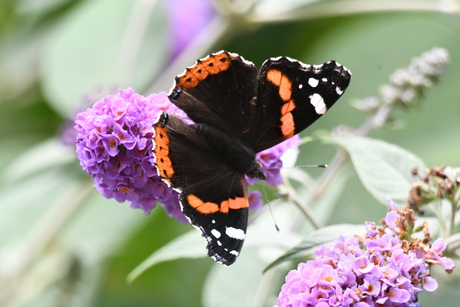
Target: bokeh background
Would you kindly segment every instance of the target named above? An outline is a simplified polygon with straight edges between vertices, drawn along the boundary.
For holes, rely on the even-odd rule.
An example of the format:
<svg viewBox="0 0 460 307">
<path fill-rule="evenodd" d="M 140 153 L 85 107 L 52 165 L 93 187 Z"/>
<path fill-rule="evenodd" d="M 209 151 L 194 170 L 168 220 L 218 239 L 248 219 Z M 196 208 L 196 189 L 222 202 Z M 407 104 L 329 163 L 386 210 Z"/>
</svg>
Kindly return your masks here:
<svg viewBox="0 0 460 307">
<path fill-rule="evenodd" d="M 333 58 L 353 72 L 352 82 L 346 94 L 328 115 L 301 134 L 312 135 L 318 130 L 330 130 L 338 124 L 357 128 L 366 117 L 351 105 L 364 97 L 377 95 L 380 87 L 396 69 L 408 66 L 411 59 L 434 47 L 446 48 L 452 60 L 440 82 L 428 91 L 420 106 L 397 111 L 393 116 L 401 124 L 399 129 L 382 129 L 372 132 L 371 137 L 393 143 L 414 153 L 430 167 L 445 164 L 458 167 L 460 147 L 460 2 L 453 0 L 397 0 L 393 1 L 361 0 L 316 1 L 312 0 L 209 1 L 201 0 L 97 0 L 56 0 L 52 1 L 0 0 L 0 289 L 0 306 L 218 306 L 269 306 L 274 304 L 283 276 L 275 278 L 275 285 L 266 285 L 258 279 L 264 266 L 252 267 L 245 262 L 225 269 L 208 258 L 171 260 L 152 267 L 131 283 L 126 282 L 127 275 L 154 251 L 192 228 L 167 217 L 160 206 L 147 216 L 141 211 L 102 197 L 92 186 L 91 178 L 81 170 L 72 143 L 72 121 L 76 113 L 118 88 L 130 87 L 144 95 L 169 90 L 176 75 L 205 55 L 223 49 L 238 53 L 259 66 L 269 57 L 284 55 L 317 65 Z M 368 193 L 349 165 L 346 181 L 332 186 L 326 224 L 377 221 L 383 217 L 386 209 Z M 460 279 L 455 273 L 447 278 L 439 277 L 440 288 L 434 293 L 424 294 L 420 297 L 424 306 L 458 306 Z M 338 149 L 315 140 L 302 146 L 297 164 L 327 164 Z M 321 175 L 322 168 L 307 171 L 313 178 Z M 246 291 L 234 293 L 237 285 L 246 287 Z"/>
</svg>

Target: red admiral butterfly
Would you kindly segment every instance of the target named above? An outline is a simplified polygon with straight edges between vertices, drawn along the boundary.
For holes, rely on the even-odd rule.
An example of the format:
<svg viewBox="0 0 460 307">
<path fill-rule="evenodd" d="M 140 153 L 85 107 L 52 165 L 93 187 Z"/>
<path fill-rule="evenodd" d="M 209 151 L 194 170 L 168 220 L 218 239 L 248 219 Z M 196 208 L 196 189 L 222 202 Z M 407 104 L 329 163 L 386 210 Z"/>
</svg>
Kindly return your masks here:
<svg viewBox="0 0 460 307">
<path fill-rule="evenodd" d="M 180 192 L 179 198 L 183 212 L 194 226 L 199 229 L 206 240 L 208 255 L 224 265 L 231 265 L 238 257 L 244 241 L 248 220 L 248 193 L 244 175 L 264 180 L 265 176 L 255 158 L 256 153 L 280 143 L 305 129 L 324 114 L 340 97 L 349 85 L 351 74 L 347 69 L 333 60 L 320 65 L 307 65 L 287 57 L 271 58 L 265 61 L 259 73 L 253 63 L 244 59 L 237 54 L 221 51 L 199 60 L 177 77 L 169 95 L 170 101 L 183 110 L 195 124 L 188 125 L 174 115 L 163 113 L 154 127 L 154 156 L 159 176 L 171 187 Z"/>
</svg>

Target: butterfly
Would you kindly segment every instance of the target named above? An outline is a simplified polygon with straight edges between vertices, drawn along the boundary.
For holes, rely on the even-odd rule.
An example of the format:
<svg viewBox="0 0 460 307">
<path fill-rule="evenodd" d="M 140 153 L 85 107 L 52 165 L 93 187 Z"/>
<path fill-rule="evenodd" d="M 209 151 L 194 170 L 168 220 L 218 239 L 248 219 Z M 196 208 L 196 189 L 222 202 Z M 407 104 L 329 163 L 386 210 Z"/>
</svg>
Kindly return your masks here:
<svg viewBox="0 0 460 307">
<path fill-rule="evenodd" d="M 343 94 L 350 82 L 351 72 L 333 60 L 320 65 L 308 65 L 288 57 L 270 58 L 264 62 L 259 72 L 253 63 L 234 53 L 219 51 L 199 60 L 177 77 L 168 96 L 171 102 L 184 111 L 194 124 L 189 125 L 175 115 L 163 112 L 154 126 L 153 153 L 159 177 L 178 193 L 182 211 L 192 224 L 200 230 L 207 243 L 207 254 L 216 261 L 225 265 L 230 265 L 235 262 L 241 251 L 246 234 L 248 219 L 248 194 L 245 176 L 265 180 L 265 175 L 255 157 L 256 153 L 278 144 L 304 130 L 324 114 Z"/>
</svg>

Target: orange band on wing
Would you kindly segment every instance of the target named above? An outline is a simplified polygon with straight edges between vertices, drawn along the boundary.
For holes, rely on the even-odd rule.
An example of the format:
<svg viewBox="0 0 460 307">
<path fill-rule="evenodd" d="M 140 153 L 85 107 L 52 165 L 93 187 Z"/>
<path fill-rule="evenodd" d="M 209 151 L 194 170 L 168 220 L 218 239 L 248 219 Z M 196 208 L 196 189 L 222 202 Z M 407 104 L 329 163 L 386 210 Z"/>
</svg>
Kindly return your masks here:
<svg viewBox="0 0 460 307">
<path fill-rule="evenodd" d="M 248 202 L 247 198 L 243 197 L 230 198 L 229 200 L 222 201 L 220 205 L 212 202 L 205 202 L 201 200 L 201 199 L 194 195 L 188 195 L 187 198 L 188 203 L 195 209 L 201 213 L 206 214 L 210 214 L 218 212 L 224 213 L 228 213 L 230 209 L 240 209 L 248 207 Z"/>
<path fill-rule="evenodd" d="M 293 116 L 291 112 L 296 108 L 295 102 L 291 99 L 292 95 L 292 83 L 287 76 L 280 71 L 275 69 L 267 71 L 267 79 L 272 83 L 279 88 L 278 92 L 281 99 L 286 102 L 281 106 L 281 126 L 280 126 L 282 134 L 287 138 L 292 137 L 295 133 L 295 124 Z"/>
<path fill-rule="evenodd" d="M 228 53 L 223 52 L 213 55 L 212 55 L 205 59 L 201 61 L 201 63 L 204 67 L 204 68 L 208 70 L 210 74 L 216 74 L 229 68 L 231 64 L 231 57 Z"/>
<path fill-rule="evenodd" d="M 295 125 L 294 120 L 292 113 L 289 112 L 289 113 L 284 114 L 281 118 L 282 125 L 280 126 L 283 135 L 287 138 L 288 138 L 292 137 L 295 133 L 294 134 L 295 129 Z"/>
<path fill-rule="evenodd" d="M 165 128 L 162 127 L 157 123 L 154 128 L 155 132 L 154 140 L 155 146 L 153 150 L 155 157 L 155 163 L 158 170 L 159 176 L 164 180 L 171 184 L 170 178 L 174 175 L 174 170 L 171 161 L 169 157 L 169 139 Z"/>
<path fill-rule="evenodd" d="M 282 100 L 284 101 L 288 101 L 291 99 L 292 95 L 292 83 L 287 76 L 283 75 L 281 71 L 273 69 L 274 70 L 269 70 L 267 74 L 267 79 L 276 86 L 279 87 L 279 94 Z"/>
<path fill-rule="evenodd" d="M 231 63 L 232 55 L 223 52 L 213 55 L 211 55 L 203 60 L 199 60 L 193 67 L 187 68 L 184 74 L 176 78 L 176 87 L 181 86 L 184 92 L 198 85 L 201 81 L 205 79 L 210 75 L 214 75 L 226 70 L 230 67 Z"/>
<path fill-rule="evenodd" d="M 196 83 L 198 83 L 204 79 L 209 76 L 210 72 L 209 74 L 208 70 L 203 68 L 203 64 L 202 66 L 200 62 L 200 64 L 198 64 L 189 69 L 189 70 L 186 75 L 189 76 L 195 77 L 196 79 Z"/>
<path fill-rule="evenodd" d="M 290 100 L 284 104 L 281 109 L 281 114 L 283 115 L 290 112 L 295 109 L 296 106 L 293 100 Z"/>
<path fill-rule="evenodd" d="M 225 208 L 234 209 L 232 210 L 240 209 L 248 207 L 248 202 L 247 198 L 243 197 L 237 197 L 233 198 L 235 199 L 231 198 L 222 202 L 221 205 L 221 211 Z M 227 211 L 229 210 L 227 209 L 226 209 Z"/>
</svg>

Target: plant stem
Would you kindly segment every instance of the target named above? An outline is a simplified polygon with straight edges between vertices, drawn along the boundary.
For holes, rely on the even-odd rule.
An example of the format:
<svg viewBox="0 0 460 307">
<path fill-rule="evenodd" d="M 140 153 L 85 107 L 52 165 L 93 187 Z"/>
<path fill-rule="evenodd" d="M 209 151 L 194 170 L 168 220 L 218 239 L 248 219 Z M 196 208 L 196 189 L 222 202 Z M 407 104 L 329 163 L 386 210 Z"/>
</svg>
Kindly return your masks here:
<svg viewBox="0 0 460 307">
<path fill-rule="evenodd" d="M 291 7 L 284 8 L 282 12 L 273 10 L 268 12 L 263 11 L 258 14 L 253 14 L 250 20 L 255 23 L 261 23 L 282 22 L 298 20 L 305 20 L 314 19 L 370 13 L 395 12 L 407 11 L 414 12 L 418 11 L 447 13 L 454 14 L 460 12 L 459 4 L 453 0 L 407 0 L 403 1 L 399 0 L 358 0 L 352 1 L 339 0 L 335 1 L 322 1 L 305 5 L 300 5 L 292 1 Z"/>
<path fill-rule="evenodd" d="M 311 195 L 310 194 L 306 205 L 308 207 L 312 207 L 328 188 L 334 178 L 347 160 L 348 156 L 345 151 L 340 150 L 336 153 L 328 167 L 319 179 L 317 184 Z M 382 126 L 386 121 L 396 106 L 393 104 L 382 104 L 378 110 L 363 123 L 363 124 L 349 134 L 356 136 L 366 136 L 375 129 Z"/>
<path fill-rule="evenodd" d="M 128 84 L 132 83 L 138 60 L 143 41 L 147 33 L 148 25 L 151 20 L 151 17 L 158 1 L 159 0 L 136 0 L 134 5 L 123 34 L 122 37 L 115 73 L 121 84 Z"/>
<path fill-rule="evenodd" d="M 29 237 L 24 240 L 23 247 L 18 254 L 19 256 L 15 263 L 14 267 L 8 267 L 9 271 L 2 276 L 0 291 L 0 306 L 7 306 L 9 301 L 20 294 L 21 287 L 18 286 L 26 279 L 27 271 L 39 257 L 59 234 L 68 221 L 72 218 L 80 207 L 83 201 L 93 189 L 92 182 L 85 180 L 74 187 L 72 191 L 65 193 L 52 204 L 50 208 L 32 228 Z"/>
</svg>

